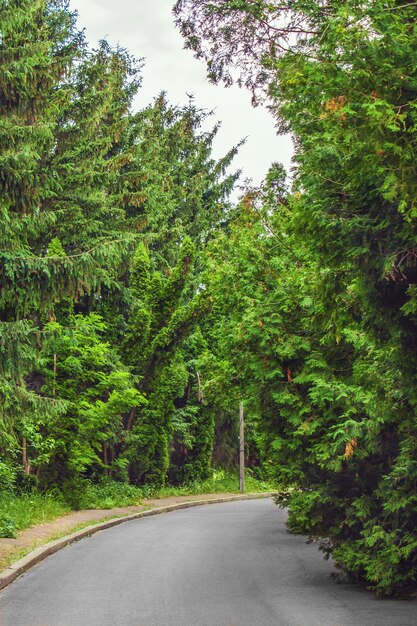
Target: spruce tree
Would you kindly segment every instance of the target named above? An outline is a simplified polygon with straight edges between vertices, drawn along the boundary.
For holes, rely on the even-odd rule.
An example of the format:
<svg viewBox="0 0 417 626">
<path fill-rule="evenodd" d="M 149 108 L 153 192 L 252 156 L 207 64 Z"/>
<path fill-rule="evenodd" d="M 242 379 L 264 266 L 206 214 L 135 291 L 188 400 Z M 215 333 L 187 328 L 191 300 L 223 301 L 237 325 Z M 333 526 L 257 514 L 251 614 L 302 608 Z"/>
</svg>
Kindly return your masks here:
<svg viewBox="0 0 417 626">
<path fill-rule="evenodd" d="M 47 465 L 62 464 L 72 455 L 62 442 L 69 444 L 72 435 L 83 436 L 67 416 L 74 411 L 65 392 L 60 396 L 56 388 L 51 396 L 42 360 L 55 340 L 56 331 L 50 335 L 55 319 L 70 332 L 73 309 L 85 312 L 93 310 L 96 297 L 102 303 L 104 293 L 120 290 L 117 281 L 132 238 L 123 229 L 124 210 L 112 200 L 112 186 L 125 159 L 122 138 L 129 119 L 129 107 L 138 85 L 136 64 L 123 50 L 111 50 L 103 41 L 94 55 L 88 53 L 67 2 L 45 2 L 31 3 L 11 2 L 2 6 L 1 19 L 3 69 L 1 121 L 5 143 L 2 153 L 1 183 L 2 187 L 0 293 L 2 396 L 0 409 L 4 425 L 2 429 L 2 456 L 17 469 L 21 463 L 25 474 L 36 474 L 39 479 L 54 475 L 56 480 L 63 479 L 69 471 L 44 472 Z M 61 355 L 55 349 L 51 365 L 58 372 Z"/>
<path fill-rule="evenodd" d="M 0 176 L 1 201 L 0 232 L 0 331 L 2 340 L 1 363 L 0 415 L 2 423 L 2 456 L 18 464 L 18 455 L 25 474 L 30 472 L 27 443 L 34 426 L 33 415 L 39 422 L 64 409 L 55 399 L 43 399 L 36 391 L 37 381 L 27 379 L 35 360 L 35 328 L 40 316 L 49 314 L 56 298 L 75 285 L 74 277 L 70 277 L 62 284 L 67 267 L 59 260 L 46 258 L 46 250 L 39 246 L 39 241 L 55 221 L 56 215 L 47 208 L 48 200 L 60 190 L 55 172 L 46 166 L 54 146 L 54 132 L 58 122 L 59 110 L 65 104 L 67 96 L 65 89 L 59 89 L 82 47 L 82 37 L 76 28 L 74 15 L 68 10 L 65 2 L 49 2 L 38 0 L 34 2 L 2 2 L 0 13 L 0 49 L 1 61 L 0 104 L 0 125 L 2 141 Z"/>
</svg>

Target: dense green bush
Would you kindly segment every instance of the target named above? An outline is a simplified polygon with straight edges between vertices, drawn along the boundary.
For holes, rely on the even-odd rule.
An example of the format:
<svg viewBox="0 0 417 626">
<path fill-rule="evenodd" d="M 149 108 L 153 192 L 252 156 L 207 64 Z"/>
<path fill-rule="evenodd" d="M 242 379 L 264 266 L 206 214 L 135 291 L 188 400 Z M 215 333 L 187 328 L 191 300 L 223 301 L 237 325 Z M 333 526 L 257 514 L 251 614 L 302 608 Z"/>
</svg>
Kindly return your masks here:
<svg viewBox="0 0 417 626">
<path fill-rule="evenodd" d="M 71 508 L 76 510 L 85 509 L 102 509 L 127 506 L 139 504 L 144 493 L 136 487 L 125 482 L 116 481 L 108 477 L 103 477 L 96 483 L 83 479 L 79 479 L 63 485 L 63 496 L 66 502 Z"/>
</svg>

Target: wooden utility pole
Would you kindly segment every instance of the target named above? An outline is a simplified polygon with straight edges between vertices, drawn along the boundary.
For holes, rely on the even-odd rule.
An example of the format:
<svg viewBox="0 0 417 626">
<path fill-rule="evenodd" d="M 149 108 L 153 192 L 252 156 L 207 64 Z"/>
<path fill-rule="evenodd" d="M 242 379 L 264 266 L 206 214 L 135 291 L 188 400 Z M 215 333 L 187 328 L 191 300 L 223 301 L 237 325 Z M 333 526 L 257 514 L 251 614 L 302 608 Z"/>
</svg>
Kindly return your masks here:
<svg viewBox="0 0 417 626">
<path fill-rule="evenodd" d="M 245 458 L 244 435 L 244 415 L 243 402 L 240 402 L 239 413 L 240 422 L 239 449 L 239 455 L 240 477 L 240 492 L 244 494 L 245 486 Z"/>
</svg>

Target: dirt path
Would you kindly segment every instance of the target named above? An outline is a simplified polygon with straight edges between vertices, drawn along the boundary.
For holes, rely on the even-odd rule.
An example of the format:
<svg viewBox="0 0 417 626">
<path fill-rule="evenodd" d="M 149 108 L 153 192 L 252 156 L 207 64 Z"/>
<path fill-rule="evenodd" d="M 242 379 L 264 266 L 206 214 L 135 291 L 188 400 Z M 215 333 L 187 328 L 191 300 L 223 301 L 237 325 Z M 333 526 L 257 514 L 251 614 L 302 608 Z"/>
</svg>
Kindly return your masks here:
<svg viewBox="0 0 417 626">
<path fill-rule="evenodd" d="M 175 496 L 166 498 L 143 500 L 143 505 L 122 507 L 100 510 L 84 510 L 73 512 L 52 521 L 33 526 L 20 532 L 15 539 L 8 539 L 0 538 L 0 571 L 32 550 L 60 537 L 75 531 L 81 526 L 92 525 L 108 518 L 123 517 L 147 509 L 166 506 L 173 504 L 190 501 L 214 499 L 231 494 L 201 494 L 199 495 Z"/>
</svg>

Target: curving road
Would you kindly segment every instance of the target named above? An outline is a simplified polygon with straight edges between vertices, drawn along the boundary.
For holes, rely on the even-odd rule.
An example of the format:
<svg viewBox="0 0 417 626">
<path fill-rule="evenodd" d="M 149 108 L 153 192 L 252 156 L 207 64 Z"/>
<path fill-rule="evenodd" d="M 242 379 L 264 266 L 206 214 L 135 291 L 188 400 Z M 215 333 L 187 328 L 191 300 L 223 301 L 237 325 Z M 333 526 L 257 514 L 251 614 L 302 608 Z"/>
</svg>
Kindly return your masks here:
<svg viewBox="0 0 417 626">
<path fill-rule="evenodd" d="M 331 579 L 332 565 L 324 561 L 315 546 L 307 545 L 302 537 L 291 536 L 285 529 L 285 514 L 269 500 L 250 500 L 194 508 L 129 522 L 97 534 L 57 553 L 28 572 L 0 594 L 0 626 L 417 626 L 417 601 L 382 601 L 353 585 L 337 585 Z"/>
</svg>

